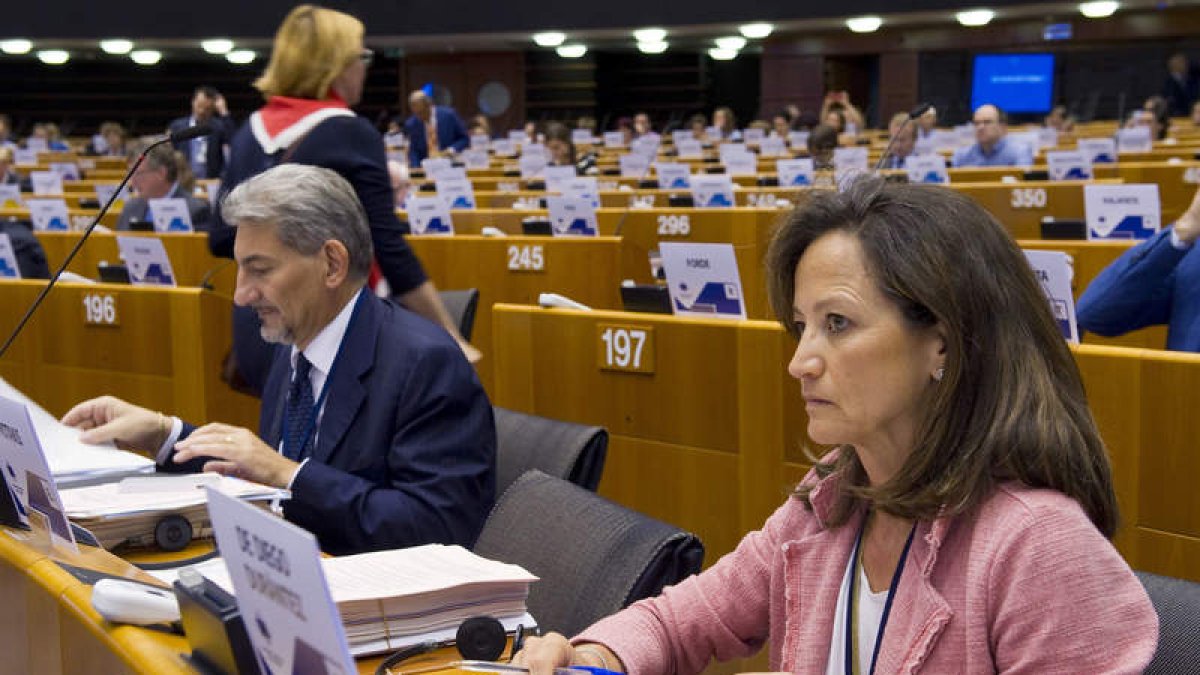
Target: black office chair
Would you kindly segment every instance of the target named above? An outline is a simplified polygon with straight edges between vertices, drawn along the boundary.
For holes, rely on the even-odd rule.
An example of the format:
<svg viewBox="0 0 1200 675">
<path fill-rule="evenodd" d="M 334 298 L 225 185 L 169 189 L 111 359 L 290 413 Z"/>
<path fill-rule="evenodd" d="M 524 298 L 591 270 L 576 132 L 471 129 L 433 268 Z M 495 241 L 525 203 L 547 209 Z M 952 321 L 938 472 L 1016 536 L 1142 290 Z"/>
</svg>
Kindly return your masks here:
<svg viewBox="0 0 1200 675">
<path fill-rule="evenodd" d="M 440 290 L 439 295 L 448 313 L 458 327 L 463 339 L 470 340 L 479 298 L 479 290 L 474 288 L 463 290 Z"/>
<path fill-rule="evenodd" d="M 606 456 L 608 437 L 607 431 L 600 427 L 583 425 L 546 418 L 496 407 L 494 411 L 497 435 L 497 478 L 496 493 L 501 494 L 518 478 L 528 470 L 535 469 L 592 491 L 596 490 L 601 477 Z"/>
<path fill-rule="evenodd" d="M 657 595 L 664 588 L 700 571 L 704 554 L 703 545 L 694 535 L 614 503 L 565 481 L 532 469 L 520 477 L 502 494 L 485 524 L 473 551 L 484 557 L 520 565 L 540 578 L 531 588 L 527 607 L 542 630 L 571 635 L 640 599 Z"/>
<path fill-rule="evenodd" d="M 1145 588 L 1159 617 L 1159 643 L 1155 654 L 1145 673 L 1149 675 L 1179 675 L 1195 673 L 1200 662 L 1200 584 L 1193 582 L 1139 571 L 1135 573 Z"/>
</svg>

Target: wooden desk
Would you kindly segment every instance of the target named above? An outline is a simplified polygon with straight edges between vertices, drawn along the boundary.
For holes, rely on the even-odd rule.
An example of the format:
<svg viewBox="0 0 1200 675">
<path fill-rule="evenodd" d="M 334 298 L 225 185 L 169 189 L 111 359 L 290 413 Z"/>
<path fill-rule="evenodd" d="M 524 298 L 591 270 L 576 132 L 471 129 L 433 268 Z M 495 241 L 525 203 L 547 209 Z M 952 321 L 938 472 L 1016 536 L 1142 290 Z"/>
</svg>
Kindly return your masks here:
<svg viewBox="0 0 1200 675">
<path fill-rule="evenodd" d="M 174 289 L 107 284 L 62 284 L 56 286 L 0 364 L 1 375 L 57 417 L 82 400 L 105 394 L 115 395 L 134 403 L 173 414 L 197 423 L 219 421 L 257 429 L 258 400 L 235 392 L 220 380 L 220 365 L 231 344 L 230 301 L 211 292 L 181 288 Z M 26 308 L 45 284 L 41 281 L 0 281 L 0 307 Z M 21 317 L 23 310 L 0 313 L 0 333 L 7 335 Z M 105 306 L 112 306 L 114 323 L 106 323 Z M 86 322 L 90 306 L 96 323 Z"/>
<path fill-rule="evenodd" d="M 99 211 L 99 209 L 84 209 L 68 207 L 67 211 L 71 227 L 78 230 L 86 228 L 91 222 Z M 25 207 L 3 206 L 0 210 L 0 219 L 7 218 L 12 218 L 29 221 L 31 220 L 29 209 Z M 100 221 L 102 225 L 114 229 L 119 219 L 120 211 L 115 209 L 110 209 Z M 36 198 L 31 195 L 24 198 Z"/>
</svg>

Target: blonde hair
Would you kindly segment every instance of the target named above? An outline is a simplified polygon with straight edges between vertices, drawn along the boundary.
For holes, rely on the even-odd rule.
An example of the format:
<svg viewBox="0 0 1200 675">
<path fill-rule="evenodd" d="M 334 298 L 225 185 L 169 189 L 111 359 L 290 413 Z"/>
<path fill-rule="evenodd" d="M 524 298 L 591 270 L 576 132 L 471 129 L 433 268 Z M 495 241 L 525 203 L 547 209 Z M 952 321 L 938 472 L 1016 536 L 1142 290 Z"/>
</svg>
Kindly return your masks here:
<svg viewBox="0 0 1200 675">
<path fill-rule="evenodd" d="M 252 85 L 266 97 L 281 96 L 315 99 L 323 99 L 327 97 L 332 82 L 360 55 L 364 26 L 358 19 L 338 11 L 307 4 L 295 7 L 286 17 L 276 33 L 270 60 L 264 73 Z"/>
</svg>

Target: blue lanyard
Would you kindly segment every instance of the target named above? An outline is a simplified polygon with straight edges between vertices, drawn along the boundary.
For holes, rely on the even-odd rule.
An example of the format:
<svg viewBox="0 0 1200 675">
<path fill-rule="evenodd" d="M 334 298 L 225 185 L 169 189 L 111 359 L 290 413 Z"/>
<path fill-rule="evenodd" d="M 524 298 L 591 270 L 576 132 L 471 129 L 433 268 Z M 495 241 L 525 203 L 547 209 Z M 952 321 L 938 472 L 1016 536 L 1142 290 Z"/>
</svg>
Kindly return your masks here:
<svg viewBox="0 0 1200 675">
<path fill-rule="evenodd" d="M 861 547 L 866 524 L 866 517 L 864 517 L 852 555 L 853 566 L 850 572 L 850 579 L 847 595 L 845 648 L 844 665 L 846 675 L 854 675 L 857 670 L 856 665 L 857 661 L 854 646 L 856 639 L 854 616 L 856 582 L 859 572 Z M 872 654 L 869 675 L 874 673 L 881 644 L 892 606 L 916 529 L 915 521 L 907 539 L 890 584 Z"/>
<path fill-rule="evenodd" d="M 353 309 L 329 372 L 305 425 L 305 432 L 302 438 L 300 450 L 296 454 L 298 459 L 314 433 L 319 413 L 323 406 L 329 391 L 331 383 L 345 345 L 346 337 L 350 333 L 365 296 L 365 290 L 360 290 Z M 288 438 L 288 416 L 284 413 L 282 421 L 280 442 L 285 443 Z"/>
</svg>

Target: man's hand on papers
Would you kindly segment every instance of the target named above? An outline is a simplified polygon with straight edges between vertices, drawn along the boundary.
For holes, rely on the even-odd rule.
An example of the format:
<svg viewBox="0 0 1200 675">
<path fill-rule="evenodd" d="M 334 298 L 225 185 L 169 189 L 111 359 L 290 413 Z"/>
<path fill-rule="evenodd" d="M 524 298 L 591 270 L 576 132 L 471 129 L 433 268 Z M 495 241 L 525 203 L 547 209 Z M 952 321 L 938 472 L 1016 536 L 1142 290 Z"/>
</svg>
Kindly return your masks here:
<svg viewBox="0 0 1200 675">
<path fill-rule="evenodd" d="M 63 424 L 85 430 L 80 437 L 81 442 L 94 444 L 114 442 L 120 447 L 154 453 L 165 440 L 164 427 L 164 418 L 161 414 L 111 396 L 103 396 L 75 405 L 62 419 Z"/>
<path fill-rule="evenodd" d="M 205 463 L 203 470 L 280 488 L 287 488 L 300 465 L 284 456 L 263 442 L 255 433 L 246 429 L 213 422 L 197 429 L 184 440 L 176 444 L 175 463 L 183 463 L 199 457 L 210 457 L 215 458 Z"/>
</svg>

